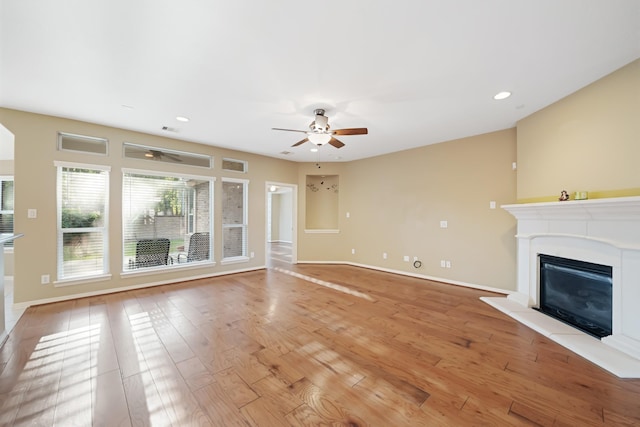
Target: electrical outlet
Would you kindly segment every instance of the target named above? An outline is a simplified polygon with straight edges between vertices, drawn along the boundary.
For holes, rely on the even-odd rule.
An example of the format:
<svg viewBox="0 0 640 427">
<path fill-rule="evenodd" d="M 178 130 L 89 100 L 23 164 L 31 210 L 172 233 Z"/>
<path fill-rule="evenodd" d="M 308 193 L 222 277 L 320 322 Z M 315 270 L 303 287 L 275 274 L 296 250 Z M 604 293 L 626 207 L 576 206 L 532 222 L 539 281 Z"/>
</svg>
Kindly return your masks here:
<svg viewBox="0 0 640 427">
<path fill-rule="evenodd" d="M 346 212 L 346 218 L 350 218 L 350 212 Z"/>
<path fill-rule="evenodd" d="M 449 221 L 444 220 L 440 221 L 440 228 L 448 228 L 448 222 Z"/>
<path fill-rule="evenodd" d="M 446 261 L 446 268 L 451 268 L 451 261 Z"/>
<path fill-rule="evenodd" d="M 32 219 L 38 218 L 37 217 L 37 209 L 31 209 L 33 208 L 29 209 L 28 208 L 27 214 L 27 218 Z"/>
<path fill-rule="evenodd" d="M 445 260 L 441 260 L 440 262 L 440 266 L 441 268 L 445 268 L 446 266 L 446 262 Z"/>
<path fill-rule="evenodd" d="M 387 260 L 386 259 L 388 258 L 388 254 L 385 252 L 384 251 L 382 255 L 383 259 Z"/>
<path fill-rule="evenodd" d="M 489 206 L 490 209 L 496 209 L 496 202 L 494 201 L 490 201 Z"/>
<path fill-rule="evenodd" d="M 352 248 L 351 251 L 352 254 L 355 254 L 355 248 Z"/>
<path fill-rule="evenodd" d="M 255 253 L 253 252 L 250 253 L 250 258 L 254 258 L 255 257 Z"/>
<path fill-rule="evenodd" d="M 50 276 L 47 274 L 43 274 L 45 275 L 41 275 L 41 284 L 46 284 L 50 283 Z"/>
<path fill-rule="evenodd" d="M 409 262 L 410 260 L 409 256 L 404 255 L 406 256 L 403 257 L 403 259 L 405 262 Z"/>
</svg>

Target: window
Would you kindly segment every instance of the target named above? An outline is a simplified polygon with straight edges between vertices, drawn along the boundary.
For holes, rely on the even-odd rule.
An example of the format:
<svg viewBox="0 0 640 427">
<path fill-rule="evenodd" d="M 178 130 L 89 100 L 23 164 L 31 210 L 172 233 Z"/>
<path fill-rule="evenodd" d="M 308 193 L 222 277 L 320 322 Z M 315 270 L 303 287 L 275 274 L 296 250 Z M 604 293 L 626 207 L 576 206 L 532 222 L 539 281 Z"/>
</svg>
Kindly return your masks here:
<svg viewBox="0 0 640 427">
<path fill-rule="evenodd" d="M 222 178 L 222 199 L 223 233 L 223 261 L 238 261 L 247 259 L 247 193 L 248 181 L 228 178 Z"/>
<path fill-rule="evenodd" d="M 245 161 L 238 160 L 227 158 L 223 158 L 222 163 L 222 169 L 226 171 L 230 171 L 246 173 L 247 171 L 247 162 Z"/>
<path fill-rule="evenodd" d="M 212 260 L 211 242 L 212 210 L 212 186 L 213 178 L 167 174 L 157 172 L 128 170 L 123 174 L 123 271 L 131 271 L 150 268 L 173 268 L 185 264 Z"/>
<path fill-rule="evenodd" d="M 123 145 L 123 157 L 128 158 L 167 163 L 178 164 L 185 166 L 194 166 L 206 168 L 211 168 L 212 157 L 208 155 L 192 153 L 142 145 L 125 142 Z"/>
<path fill-rule="evenodd" d="M 108 139 L 92 137 L 59 132 L 58 137 L 58 149 L 64 151 L 74 151 L 78 152 L 102 155 L 106 155 L 107 151 Z"/>
<path fill-rule="evenodd" d="M 0 233 L 14 233 L 14 182 L 13 177 L 0 177 Z M 5 243 L 5 247 L 9 247 L 13 246 L 13 240 Z"/>
<path fill-rule="evenodd" d="M 101 276 L 108 273 L 108 197 L 109 171 L 108 167 L 70 164 L 56 162 L 57 170 L 57 211 L 58 233 L 58 280 L 62 281 Z"/>
</svg>

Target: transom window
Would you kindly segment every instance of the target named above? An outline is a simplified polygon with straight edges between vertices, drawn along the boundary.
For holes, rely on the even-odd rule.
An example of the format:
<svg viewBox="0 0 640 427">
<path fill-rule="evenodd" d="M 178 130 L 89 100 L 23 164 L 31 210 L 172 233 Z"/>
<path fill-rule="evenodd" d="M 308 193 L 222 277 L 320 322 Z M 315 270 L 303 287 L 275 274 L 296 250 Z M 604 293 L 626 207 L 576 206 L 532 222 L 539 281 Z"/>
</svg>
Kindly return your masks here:
<svg viewBox="0 0 640 427">
<path fill-rule="evenodd" d="M 211 239 L 212 215 L 212 186 L 213 178 L 167 174 L 158 172 L 127 170 L 123 175 L 123 271 L 129 271 L 153 268 L 170 268 L 189 263 L 212 261 Z"/>
<path fill-rule="evenodd" d="M 222 169 L 226 171 L 240 172 L 245 173 L 247 172 L 247 167 L 248 163 L 245 161 L 228 158 L 222 158 Z"/>
</svg>

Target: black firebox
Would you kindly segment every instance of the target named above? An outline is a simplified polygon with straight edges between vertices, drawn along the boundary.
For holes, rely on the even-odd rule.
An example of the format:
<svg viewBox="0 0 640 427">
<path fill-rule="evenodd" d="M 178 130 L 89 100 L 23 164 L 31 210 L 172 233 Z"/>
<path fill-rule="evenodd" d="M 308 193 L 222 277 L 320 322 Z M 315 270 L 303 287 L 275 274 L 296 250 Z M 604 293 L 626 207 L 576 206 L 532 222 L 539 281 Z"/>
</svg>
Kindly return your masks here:
<svg viewBox="0 0 640 427">
<path fill-rule="evenodd" d="M 594 336 L 600 338 L 611 335 L 612 331 L 612 267 L 593 263 L 540 254 L 539 258 L 540 274 L 540 311 Z"/>
</svg>

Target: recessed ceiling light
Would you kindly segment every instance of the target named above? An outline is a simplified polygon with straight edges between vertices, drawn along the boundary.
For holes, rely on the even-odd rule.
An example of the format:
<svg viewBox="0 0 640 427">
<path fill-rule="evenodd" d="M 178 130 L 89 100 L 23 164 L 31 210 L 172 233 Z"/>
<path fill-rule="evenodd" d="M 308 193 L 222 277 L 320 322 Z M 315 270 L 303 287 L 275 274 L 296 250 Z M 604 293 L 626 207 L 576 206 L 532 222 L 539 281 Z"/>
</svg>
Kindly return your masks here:
<svg viewBox="0 0 640 427">
<path fill-rule="evenodd" d="M 511 92 L 507 91 L 503 91 L 501 92 L 500 92 L 495 95 L 494 95 L 493 99 L 498 100 L 502 100 L 507 98 L 511 96 Z"/>
<path fill-rule="evenodd" d="M 189 122 L 190 119 L 186 117 L 182 116 L 177 116 L 176 119 L 177 120 L 181 122 Z"/>
</svg>

